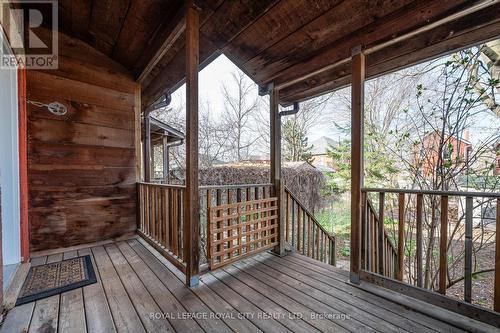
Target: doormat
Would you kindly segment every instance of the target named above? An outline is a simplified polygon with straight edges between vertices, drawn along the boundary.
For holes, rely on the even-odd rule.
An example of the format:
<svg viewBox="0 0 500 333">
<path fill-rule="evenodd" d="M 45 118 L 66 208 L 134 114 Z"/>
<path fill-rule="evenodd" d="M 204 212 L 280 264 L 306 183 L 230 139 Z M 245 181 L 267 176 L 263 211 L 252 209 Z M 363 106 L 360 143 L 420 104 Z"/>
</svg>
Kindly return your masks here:
<svg viewBox="0 0 500 333">
<path fill-rule="evenodd" d="M 51 296 L 91 284 L 96 283 L 96 277 L 93 265 L 90 256 L 86 255 L 81 257 L 69 259 L 57 262 L 31 267 L 16 302 L 16 306 Z"/>
</svg>

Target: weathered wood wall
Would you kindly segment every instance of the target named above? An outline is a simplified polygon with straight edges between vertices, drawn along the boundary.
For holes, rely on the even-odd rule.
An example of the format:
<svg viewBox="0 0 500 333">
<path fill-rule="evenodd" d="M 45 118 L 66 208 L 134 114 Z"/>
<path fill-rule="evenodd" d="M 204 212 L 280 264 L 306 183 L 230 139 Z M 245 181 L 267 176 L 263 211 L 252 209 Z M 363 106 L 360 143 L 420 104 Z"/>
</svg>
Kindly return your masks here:
<svg viewBox="0 0 500 333">
<path fill-rule="evenodd" d="M 45 108 L 41 108 L 28 103 L 28 150 L 30 243 L 32 251 L 64 247 L 116 237 L 134 231 L 136 227 L 136 201 L 135 112 L 137 85 L 123 68 L 85 44 L 60 34 L 59 70 L 27 71 L 27 92 L 28 100 L 46 103 L 58 101 L 69 107 L 66 116 L 54 116 Z"/>
</svg>

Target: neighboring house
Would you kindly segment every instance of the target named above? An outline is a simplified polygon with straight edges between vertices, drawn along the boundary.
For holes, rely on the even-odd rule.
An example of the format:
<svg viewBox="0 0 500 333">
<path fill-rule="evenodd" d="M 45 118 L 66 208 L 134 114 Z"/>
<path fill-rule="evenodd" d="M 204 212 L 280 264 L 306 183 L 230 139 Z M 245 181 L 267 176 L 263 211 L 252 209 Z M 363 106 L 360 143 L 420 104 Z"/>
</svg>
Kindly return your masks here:
<svg viewBox="0 0 500 333">
<path fill-rule="evenodd" d="M 465 130 L 464 137 L 448 136 L 445 139 L 446 143 L 441 153 L 442 155 L 440 159 L 439 150 L 441 139 L 441 133 L 438 131 L 432 131 L 425 135 L 419 148 L 420 149 L 413 152 L 413 160 L 415 165 L 419 165 L 422 175 L 427 176 L 432 176 L 440 160 L 451 160 L 453 164 L 461 164 L 466 162 L 468 155 L 472 149 L 472 145 L 470 141 L 470 135 L 468 131 Z"/>
<path fill-rule="evenodd" d="M 329 147 L 338 145 L 338 142 L 326 136 L 323 136 L 318 139 L 310 143 L 313 147 L 311 152 L 312 156 L 311 160 L 311 164 L 319 169 L 334 170 L 335 168 L 334 161 L 327 153 Z"/>
<path fill-rule="evenodd" d="M 150 150 L 151 154 L 151 158 L 150 159 L 151 163 L 150 167 L 152 172 L 152 176 L 154 180 L 159 181 L 169 182 L 170 159 L 169 155 L 170 148 L 184 144 L 185 134 L 179 130 L 152 116 L 149 116 L 149 127 L 150 131 L 149 136 L 146 140 L 151 146 Z M 145 132 L 141 135 L 145 138 Z M 145 131 L 144 126 L 143 127 L 143 131 Z"/>
</svg>

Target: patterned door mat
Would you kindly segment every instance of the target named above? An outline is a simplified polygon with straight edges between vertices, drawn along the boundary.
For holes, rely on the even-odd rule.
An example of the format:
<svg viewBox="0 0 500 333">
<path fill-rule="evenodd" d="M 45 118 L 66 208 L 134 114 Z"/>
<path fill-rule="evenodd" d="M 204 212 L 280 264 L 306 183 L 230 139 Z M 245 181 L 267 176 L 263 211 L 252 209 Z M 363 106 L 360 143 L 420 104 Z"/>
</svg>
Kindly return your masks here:
<svg viewBox="0 0 500 333">
<path fill-rule="evenodd" d="M 96 283 L 96 277 L 93 265 L 90 256 L 86 255 L 81 257 L 74 258 L 48 264 L 31 267 L 18 297 L 16 305 L 19 305 L 27 303 L 91 284 Z"/>
</svg>

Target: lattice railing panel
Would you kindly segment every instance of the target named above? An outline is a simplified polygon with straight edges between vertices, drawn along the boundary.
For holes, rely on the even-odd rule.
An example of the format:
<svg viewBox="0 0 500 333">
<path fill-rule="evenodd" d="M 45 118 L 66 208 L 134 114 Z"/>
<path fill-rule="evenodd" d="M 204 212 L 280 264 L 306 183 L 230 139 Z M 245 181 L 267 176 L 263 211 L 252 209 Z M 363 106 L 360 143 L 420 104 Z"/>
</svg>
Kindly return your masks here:
<svg viewBox="0 0 500 333">
<path fill-rule="evenodd" d="M 208 261 L 212 270 L 258 252 L 271 248 L 277 245 L 279 240 L 278 230 L 279 226 L 278 211 L 278 197 L 267 198 L 210 207 L 209 211 L 208 228 Z"/>
</svg>

